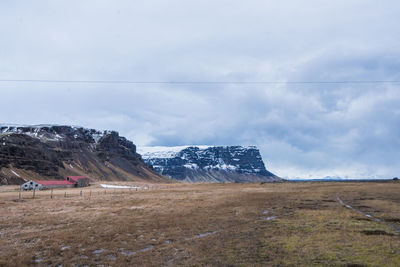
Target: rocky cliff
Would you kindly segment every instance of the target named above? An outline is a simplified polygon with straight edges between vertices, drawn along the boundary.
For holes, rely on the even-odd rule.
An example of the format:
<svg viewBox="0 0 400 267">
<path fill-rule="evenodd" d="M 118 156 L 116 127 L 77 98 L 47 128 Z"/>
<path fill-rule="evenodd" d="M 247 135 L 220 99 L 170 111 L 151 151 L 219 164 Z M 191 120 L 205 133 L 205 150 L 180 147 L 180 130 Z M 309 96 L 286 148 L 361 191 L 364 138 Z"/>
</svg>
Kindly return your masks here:
<svg viewBox="0 0 400 267">
<path fill-rule="evenodd" d="M 152 166 L 157 172 L 163 175 L 176 180 L 190 182 L 261 182 L 280 181 L 281 179 L 267 170 L 266 169 L 259 151 L 255 146 L 250 146 L 246 147 L 240 146 L 186 146 L 182 147 L 147 147 L 139 148 L 139 152 L 147 164 Z"/>
<path fill-rule="evenodd" d="M 29 126 L 7 125 L 0 125 L 0 184 L 19 184 L 29 179 L 56 179 L 71 175 L 83 175 L 96 180 L 125 180 L 154 182 L 167 181 L 143 162 L 142 158 L 137 154 L 135 145 L 131 142 L 114 131 L 101 131 L 79 127 L 47 125 Z"/>
</svg>

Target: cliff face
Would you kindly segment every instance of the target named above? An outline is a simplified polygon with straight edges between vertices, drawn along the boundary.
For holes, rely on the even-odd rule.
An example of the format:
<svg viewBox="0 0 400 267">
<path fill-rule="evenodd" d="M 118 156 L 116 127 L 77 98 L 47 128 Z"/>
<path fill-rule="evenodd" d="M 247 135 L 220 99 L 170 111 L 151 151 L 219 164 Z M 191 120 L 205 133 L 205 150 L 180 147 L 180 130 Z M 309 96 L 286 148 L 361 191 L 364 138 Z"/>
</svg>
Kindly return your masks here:
<svg viewBox="0 0 400 267">
<path fill-rule="evenodd" d="M 136 152 L 136 146 L 130 141 L 113 131 L 99 131 L 80 127 L 47 125 L 31 126 L 15 126 L 1 125 L 0 130 L 0 184 L 18 184 L 30 179 L 53 179 L 62 178 L 69 175 L 84 175 L 96 180 L 126 180 L 155 182 L 168 181 L 147 166 Z"/>
<path fill-rule="evenodd" d="M 266 170 L 264 163 L 258 149 L 253 146 L 244 147 L 240 146 L 232 146 L 202 147 L 190 146 L 188 147 L 169 147 L 141 148 L 140 151 L 145 162 L 153 167 L 159 173 L 173 179 L 188 182 L 262 182 L 279 181 L 281 179 L 270 172 Z"/>
</svg>

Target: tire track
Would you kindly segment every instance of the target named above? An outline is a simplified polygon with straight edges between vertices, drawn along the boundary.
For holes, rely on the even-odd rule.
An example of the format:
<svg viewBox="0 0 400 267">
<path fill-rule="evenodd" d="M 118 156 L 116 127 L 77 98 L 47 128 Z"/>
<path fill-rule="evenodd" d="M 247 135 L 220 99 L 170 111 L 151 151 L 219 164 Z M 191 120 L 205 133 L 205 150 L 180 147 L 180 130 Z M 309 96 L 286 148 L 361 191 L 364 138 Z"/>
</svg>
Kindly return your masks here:
<svg viewBox="0 0 400 267">
<path fill-rule="evenodd" d="M 381 219 L 375 217 L 369 214 L 363 212 L 347 204 L 337 195 L 336 200 L 340 205 L 348 209 L 358 213 L 376 222 L 381 223 L 382 223 L 388 226 L 399 235 L 400 235 L 400 229 L 395 225 L 389 223 Z"/>
</svg>

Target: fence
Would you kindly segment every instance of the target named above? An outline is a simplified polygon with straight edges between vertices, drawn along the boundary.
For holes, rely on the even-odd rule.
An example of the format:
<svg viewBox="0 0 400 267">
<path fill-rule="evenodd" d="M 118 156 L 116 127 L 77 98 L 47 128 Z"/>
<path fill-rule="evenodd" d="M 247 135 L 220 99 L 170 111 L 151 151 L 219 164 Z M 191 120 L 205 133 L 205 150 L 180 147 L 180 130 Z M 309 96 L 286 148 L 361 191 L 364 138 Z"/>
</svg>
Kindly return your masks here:
<svg viewBox="0 0 400 267">
<path fill-rule="evenodd" d="M 99 187 L 93 188 L 84 188 L 86 189 L 78 188 L 68 189 L 62 188 L 42 190 L 33 190 L 29 191 L 19 190 L 17 194 L 17 198 L 13 198 L 14 201 L 18 201 L 40 199 L 53 199 L 72 198 L 76 197 L 84 199 L 90 199 L 97 196 L 111 195 L 130 194 L 138 192 L 147 192 L 153 190 L 158 190 L 167 188 L 166 186 L 154 185 L 149 186 L 140 187 L 122 188 L 103 188 Z"/>
</svg>

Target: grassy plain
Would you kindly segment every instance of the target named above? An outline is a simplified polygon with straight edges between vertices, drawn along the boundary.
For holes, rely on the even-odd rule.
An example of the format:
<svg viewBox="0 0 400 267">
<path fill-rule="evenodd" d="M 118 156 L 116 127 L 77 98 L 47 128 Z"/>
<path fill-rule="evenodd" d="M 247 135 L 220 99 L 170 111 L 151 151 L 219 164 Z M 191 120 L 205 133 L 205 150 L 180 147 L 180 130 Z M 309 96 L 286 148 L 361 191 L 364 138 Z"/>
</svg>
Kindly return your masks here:
<svg viewBox="0 0 400 267">
<path fill-rule="evenodd" d="M 180 184 L 158 185 L 142 191 L 108 189 L 107 194 L 97 186 L 85 188 L 80 197 L 80 189 L 55 190 L 52 200 L 49 191 L 38 192 L 33 200 L 31 191 L 22 194 L 23 201 L 18 201 L 18 192 L 12 187 L 0 187 L 0 266 L 21 266 L 28 265 L 51 266 L 197 266 L 400 266 L 400 183 L 391 182 L 381 183 L 349 183 L 330 182 L 326 183 L 230 184 Z"/>
</svg>

